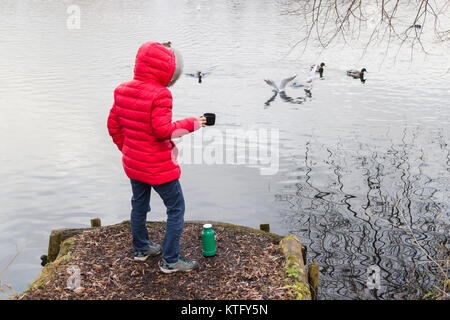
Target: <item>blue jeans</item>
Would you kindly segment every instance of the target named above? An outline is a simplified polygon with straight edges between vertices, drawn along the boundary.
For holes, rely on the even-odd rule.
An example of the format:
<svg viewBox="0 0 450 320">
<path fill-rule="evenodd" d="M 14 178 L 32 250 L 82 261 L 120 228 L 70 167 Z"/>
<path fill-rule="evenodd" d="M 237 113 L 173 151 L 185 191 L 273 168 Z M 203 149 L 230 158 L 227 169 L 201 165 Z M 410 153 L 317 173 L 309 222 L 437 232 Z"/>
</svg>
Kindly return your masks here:
<svg viewBox="0 0 450 320">
<path fill-rule="evenodd" d="M 150 185 L 136 180 L 130 179 L 132 188 L 133 195 L 131 201 L 132 208 L 131 213 L 131 230 L 133 239 L 132 243 L 134 251 L 143 251 L 148 249 L 150 244 L 148 231 L 146 224 L 147 213 L 150 212 L 150 196 L 152 188 L 160 195 L 167 209 L 167 221 L 164 239 L 162 247 L 163 257 L 168 263 L 173 263 L 177 261 L 180 253 L 179 243 L 184 224 L 185 203 L 179 179 L 158 185 Z"/>
</svg>

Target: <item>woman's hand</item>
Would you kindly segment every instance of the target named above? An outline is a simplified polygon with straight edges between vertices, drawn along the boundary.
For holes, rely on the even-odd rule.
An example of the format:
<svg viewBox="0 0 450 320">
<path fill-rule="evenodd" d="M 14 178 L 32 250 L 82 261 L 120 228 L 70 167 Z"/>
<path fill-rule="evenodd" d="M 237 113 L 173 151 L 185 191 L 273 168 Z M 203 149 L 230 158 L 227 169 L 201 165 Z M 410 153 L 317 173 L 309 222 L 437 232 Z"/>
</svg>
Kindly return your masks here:
<svg viewBox="0 0 450 320">
<path fill-rule="evenodd" d="M 198 124 L 199 122 L 200 127 L 205 127 L 206 125 L 206 118 L 202 117 L 204 116 L 200 116 L 197 118 Z"/>
</svg>

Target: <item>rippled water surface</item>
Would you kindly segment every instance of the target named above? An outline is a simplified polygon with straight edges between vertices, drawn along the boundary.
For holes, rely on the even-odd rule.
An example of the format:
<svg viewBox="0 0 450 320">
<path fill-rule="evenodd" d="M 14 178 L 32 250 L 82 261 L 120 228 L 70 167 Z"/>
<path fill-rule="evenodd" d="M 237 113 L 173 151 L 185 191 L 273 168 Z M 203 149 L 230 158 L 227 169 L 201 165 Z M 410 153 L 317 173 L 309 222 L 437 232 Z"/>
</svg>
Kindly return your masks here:
<svg viewBox="0 0 450 320">
<path fill-rule="evenodd" d="M 301 55 L 301 50 L 290 51 L 300 36 L 301 18 L 285 15 L 276 1 L 25 1 L 0 0 L 0 7 L 0 139 L 0 270 L 19 252 L 18 256 L 0 278 L 21 292 L 40 273 L 39 256 L 46 252 L 49 232 L 56 228 L 86 226 L 92 217 L 100 217 L 105 225 L 128 219 L 130 208 L 130 186 L 122 170 L 120 155 L 107 133 L 106 122 L 115 86 L 131 78 L 137 48 L 145 41 L 169 41 L 183 53 L 186 72 L 212 70 L 200 85 L 190 77 L 182 77 L 173 89 L 175 119 L 211 112 L 217 113 L 216 129 L 279 129 L 279 171 L 274 175 L 261 175 L 259 168 L 251 165 L 213 165 L 183 164 L 181 181 L 187 205 L 186 219 L 221 220 L 256 227 L 261 223 L 270 223 L 273 233 L 296 235 L 308 248 L 308 260 L 320 263 L 320 299 L 387 299 L 421 296 L 420 287 L 431 288 L 435 281 L 428 256 L 442 259 L 440 247 L 447 245 L 450 199 L 450 129 L 449 45 L 430 44 L 430 55 L 417 54 L 412 61 L 408 50 L 402 51 L 395 62 L 380 48 L 373 48 L 362 57 L 360 49 L 339 43 L 324 51 L 312 46 Z M 325 80 L 314 79 L 312 98 L 300 104 L 289 103 L 278 97 L 266 104 L 273 94 L 263 79 L 279 80 L 294 73 L 302 80 L 307 76 L 310 64 L 326 61 Z M 366 289 L 367 268 L 373 264 L 381 268 L 381 287 L 377 292 Z M 81 29 L 67 29 L 67 7 L 72 2 L 81 8 Z M 345 69 L 363 67 L 369 70 L 366 83 L 346 77 Z M 153 197 L 150 220 L 164 219 L 165 213 L 161 199 Z M 295 98 L 304 96 L 304 90 L 287 87 L 286 94 Z"/>
</svg>

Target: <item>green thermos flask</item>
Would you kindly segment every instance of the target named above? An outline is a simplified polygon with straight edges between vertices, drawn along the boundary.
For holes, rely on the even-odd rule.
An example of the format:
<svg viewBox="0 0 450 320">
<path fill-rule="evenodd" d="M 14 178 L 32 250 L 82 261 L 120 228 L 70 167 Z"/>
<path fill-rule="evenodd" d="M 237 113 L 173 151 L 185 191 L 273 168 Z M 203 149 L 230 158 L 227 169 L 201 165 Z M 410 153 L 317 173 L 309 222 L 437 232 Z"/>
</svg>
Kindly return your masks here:
<svg viewBox="0 0 450 320">
<path fill-rule="evenodd" d="M 214 236 L 214 232 L 212 229 L 212 225 L 210 224 L 204 224 L 203 227 L 202 235 L 203 249 L 203 255 L 206 257 L 214 256 L 216 253 L 215 241 Z"/>
</svg>

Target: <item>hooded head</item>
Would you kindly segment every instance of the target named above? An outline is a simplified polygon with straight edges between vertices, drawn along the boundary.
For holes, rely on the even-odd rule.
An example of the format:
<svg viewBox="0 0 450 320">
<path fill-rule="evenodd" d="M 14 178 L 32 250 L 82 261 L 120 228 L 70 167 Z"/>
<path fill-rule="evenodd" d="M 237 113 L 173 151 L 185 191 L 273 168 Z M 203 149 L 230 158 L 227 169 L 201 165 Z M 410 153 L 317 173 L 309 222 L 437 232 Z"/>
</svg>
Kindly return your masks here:
<svg viewBox="0 0 450 320">
<path fill-rule="evenodd" d="M 183 63 L 183 58 L 181 54 L 177 49 L 173 48 L 171 48 L 175 58 L 175 69 L 171 78 L 168 85 L 170 87 L 174 85 L 175 83 L 179 78 L 183 71 L 184 64 Z"/>
<path fill-rule="evenodd" d="M 134 73 L 134 79 L 146 82 L 147 81 L 155 81 L 165 86 L 169 86 L 173 85 L 182 73 L 183 65 L 182 55 L 175 49 L 167 47 L 160 43 L 154 42 L 145 42 L 139 49 L 136 58 Z"/>
</svg>

